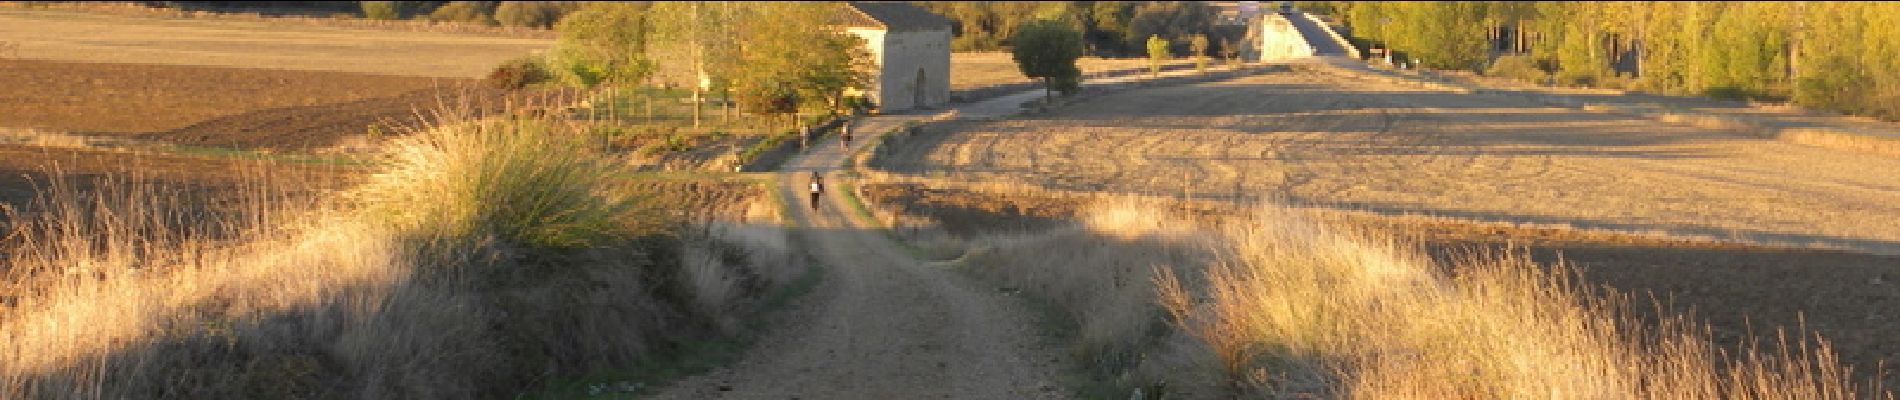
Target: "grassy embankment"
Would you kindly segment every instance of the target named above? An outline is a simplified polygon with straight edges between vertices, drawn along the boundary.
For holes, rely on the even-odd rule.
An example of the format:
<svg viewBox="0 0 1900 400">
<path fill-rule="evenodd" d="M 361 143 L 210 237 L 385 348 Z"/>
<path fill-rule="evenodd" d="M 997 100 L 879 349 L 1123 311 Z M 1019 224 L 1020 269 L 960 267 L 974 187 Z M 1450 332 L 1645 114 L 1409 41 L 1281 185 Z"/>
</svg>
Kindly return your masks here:
<svg viewBox="0 0 1900 400">
<path fill-rule="evenodd" d="M 1451 263 L 1435 262 L 1415 245 L 1371 230 L 1335 228 L 1317 224 L 1294 212 L 1267 207 L 1252 218 L 1203 227 L 1159 205 L 1121 199 L 1099 205 L 1074 226 L 1045 233 L 988 238 L 966 260 L 973 271 L 1025 291 L 1072 324 L 1073 349 L 1103 381 L 1083 389 L 1083 395 L 1125 399 L 1132 390 L 1190 398 L 1319 396 L 1353 398 L 1774 398 L 1835 399 L 1886 396 L 1879 388 L 1860 384 L 1821 339 L 1778 333 L 1769 346 L 1730 355 L 1711 343 L 1708 332 L 1684 317 L 1647 325 L 1632 314 L 1627 297 L 1604 296 L 1577 283 L 1566 266 L 1539 266 L 1520 252 L 1471 253 Z"/>
<path fill-rule="evenodd" d="M 91 193 L 50 190 L 37 211 L 19 214 L 4 244 L 5 284 L 0 289 L 0 398 L 85 397 L 231 398 L 340 397 L 456 398 L 508 397 L 556 382 L 633 365 L 677 351 L 678 344 L 739 329 L 738 317 L 761 293 L 797 279 L 780 239 L 744 224 L 691 230 L 621 178 L 624 174 L 561 124 L 534 120 L 454 122 L 398 139 L 381 158 L 383 168 L 363 185 L 324 198 L 295 198 L 256 189 L 228 213 L 197 213 L 198 205 L 181 204 L 161 185 L 136 183 Z"/>
</svg>

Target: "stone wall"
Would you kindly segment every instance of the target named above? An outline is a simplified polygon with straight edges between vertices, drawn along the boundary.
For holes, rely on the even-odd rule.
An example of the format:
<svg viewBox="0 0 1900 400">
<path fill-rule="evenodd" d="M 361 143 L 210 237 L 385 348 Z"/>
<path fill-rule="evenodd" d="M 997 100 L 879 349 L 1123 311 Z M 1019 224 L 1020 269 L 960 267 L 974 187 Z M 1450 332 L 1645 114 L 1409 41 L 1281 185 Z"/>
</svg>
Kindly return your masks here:
<svg viewBox="0 0 1900 400">
<path fill-rule="evenodd" d="M 881 29 L 853 28 L 848 31 L 865 39 L 868 49 L 878 65 L 868 92 L 882 112 L 889 112 L 942 106 L 950 101 L 950 34 L 949 30 L 896 32 L 888 32 Z"/>
</svg>

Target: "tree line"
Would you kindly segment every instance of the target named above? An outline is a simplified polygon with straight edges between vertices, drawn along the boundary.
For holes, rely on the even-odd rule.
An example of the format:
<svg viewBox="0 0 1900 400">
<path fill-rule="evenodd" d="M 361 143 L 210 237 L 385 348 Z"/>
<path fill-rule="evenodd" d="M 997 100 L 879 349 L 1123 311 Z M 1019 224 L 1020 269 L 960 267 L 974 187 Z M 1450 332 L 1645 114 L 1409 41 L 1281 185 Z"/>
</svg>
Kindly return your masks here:
<svg viewBox="0 0 1900 400">
<path fill-rule="evenodd" d="M 1651 1 L 1620 2 L 1516 1 L 1424 2 L 1336 1 L 1300 3 L 1336 13 L 1362 47 L 1387 48 L 1431 68 L 1467 70 L 1545 80 L 1555 83 L 1625 88 L 1661 93 L 1790 102 L 1808 107 L 1900 121 L 1900 54 L 1900 2 L 1685 2 Z"/>
<path fill-rule="evenodd" d="M 1131 57 L 1146 56 L 1148 38 L 1157 36 L 1171 43 L 1170 53 L 1184 56 L 1194 50 L 1187 46 L 1197 34 L 1214 38 L 1209 48 L 1216 54 L 1224 54 L 1224 49 L 1231 49 L 1244 33 L 1244 27 L 1218 27 L 1216 10 L 1202 1 L 918 1 L 911 2 L 955 21 L 952 49 L 956 51 L 998 51 L 1012 48 L 1011 39 L 1018 28 L 1039 20 L 1055 20 L 1082 34 L 1085 54 L 1107 57 Z"/>
<path fill-rule="evenodd" d="M 859 37 L 824 27 L 838 14 L 838 2 L 787 2 L 663 1 L 659 2 L 583 2 L 553 25 L 560 36 L 555 45 L 543 54 L 507 63 L 491 74 L 491 82 L 501 80 L 514 87 L 546 81 L 578 87 L 614 86 L 629 87 L 654 84 L 664 71 L 669 84 L 691 90 L 697 104 L 708 95 L 734 99 L 743 110 L 764 114 L 823 113 L 844 110 L 856 104 L 845 95 L 851 89 L 863 89 L 869 81 L 869 55 Z"/>
</svg>

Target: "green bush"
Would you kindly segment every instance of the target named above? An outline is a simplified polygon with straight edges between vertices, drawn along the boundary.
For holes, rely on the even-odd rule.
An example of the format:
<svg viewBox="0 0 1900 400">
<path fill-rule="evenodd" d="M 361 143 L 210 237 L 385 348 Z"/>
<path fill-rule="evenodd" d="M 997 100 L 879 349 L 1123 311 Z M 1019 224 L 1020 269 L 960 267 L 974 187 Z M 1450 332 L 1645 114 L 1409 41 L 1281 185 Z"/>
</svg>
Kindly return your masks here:
<svg viewBox="0 0 1900 400">
<path fill-rule="evenodd" d="M 551 81 L 551 75 L 543 64 L 541 59 L 533 57 L 525 57 L 508 61 L 497 67 L 487 76 L 485 83 L 494 88 L 512 90 L 520 89 L 533 84 Z"/>
<path fill-rule="evenodd" d="M 513 247 L 533 249 L 579 249 L 611 244 L 646 234 L 641 227 L 651 228 L 639 204 L 643 199 L 602 189 L 612 188 L 617 167 L 601 161 L 581 135 L 563 134 L 549 123 L 532 120 L 477 122 L 445 126 L 403 139 L 390 154 L 390 170 L 357 192 L 368 204 L 369 212 L 391 226 L 415 234 L 454 242 L 495 239 Z"/>
<path fill-rule="evenodd" d="M 494 18 L 499 24 L 507 26 L 545 28 L 552 27 L 560 15 L 560 10 L 550 2 L 542 1 L 502 1 L 494 12 Z"/>
<path fill-rule="evenodd" d="M 1050 78 L 1049 84 L 1051 89 L 1065 96 L 1072 95 L 1080 90 L 1081 75 L 1078 69 L 1074 72 L 1061 74 Z"/>
<path fill-rule="evenodd" d="M 1534 57 L 1527 55 L 1515 55 L 1513 56 L 1502 56 L 1493 61 L 1491 65 L 1483 71 L 1483 75 L 1519 79 L 1542 84 L 1551 74 L 1542 68 Z"/>
<path fill-rule="evenodd" d="M 397 1 L 363 1 L 359 3 L 365 18 L 383 20 L 393 20 L 402 18 L 401 8 Z"/>
<path fill-rule="evenodd" d="M 451 1 L 436 9 L 428 15 L 430 20 L 442 22 L 459 22 L 476 23 L 493 26 L 498 24 L 493 15 L 496 2 L 488 1 Z"/>
</svg>

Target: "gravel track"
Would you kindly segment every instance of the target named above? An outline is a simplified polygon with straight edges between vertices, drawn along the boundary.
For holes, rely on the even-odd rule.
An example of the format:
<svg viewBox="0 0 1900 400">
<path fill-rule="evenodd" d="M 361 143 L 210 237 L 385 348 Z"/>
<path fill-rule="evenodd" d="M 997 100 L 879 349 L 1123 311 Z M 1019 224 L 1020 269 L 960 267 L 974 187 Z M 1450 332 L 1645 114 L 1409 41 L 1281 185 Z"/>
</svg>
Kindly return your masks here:
<svg viewBox="0 0 1900 400">
<path fill-rule="evenodd" d="M 979 399 L 1038 399 L 1067 397 L 1054 376 L 1067 365 L 1059 353 L 1045 346 L 1031 316 L 1013 299 L 968 277 L 914 259 L 868 222 L 853 215 L 835 185 L 827 189 L 827 201 L 816 211 L 803 206 L 810 172 L 830 173 L 845 160 L 834 139 L 825 140 L 783 169 L 778 190 L 797 203 L 792 209 L 801 231 L 802 242 L 825 267 L 825 280 L 795 308 L 782 317 L 789 323 L 750 350 L 741 361 L 710 373 L 685 379 L 655 396 L 664 399 L 911 399 L 934 398 Z M 860 146 L 912 116 L 877 117 L 861 123 L 856 131 L 867 134 Z M 838 182 L 835 173 L 826 182 Z"/>
</svg>

